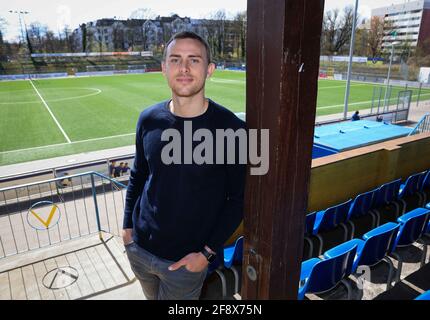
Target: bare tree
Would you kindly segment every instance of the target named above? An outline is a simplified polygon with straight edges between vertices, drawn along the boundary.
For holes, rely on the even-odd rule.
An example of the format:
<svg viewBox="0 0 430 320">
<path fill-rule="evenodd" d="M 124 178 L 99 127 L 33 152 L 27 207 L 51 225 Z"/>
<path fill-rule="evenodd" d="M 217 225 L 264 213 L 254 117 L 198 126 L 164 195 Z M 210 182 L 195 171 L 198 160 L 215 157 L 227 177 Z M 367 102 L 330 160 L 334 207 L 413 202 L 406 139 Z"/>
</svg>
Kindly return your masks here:
<svg viewBox="0 0 430 320">
<path fill-rule="evenodd" d="M 331 10 L 326 13 L 323 20 L 322 43 L 322 49 L 323 53 L 330 55 L 334 55 L 343 53 L 347 52 L 348 48 L 348 44 L 350 40 L 351 36 L 353 17 L 354 8 L 352 6 L 348 6 L 343 9 L 342 15 L 340 15 L 338 9 Z"/>
<path fill-rule="evenodd" d="M 81 24 L 80 26 L 82 37 L 82 52 L 86 52 L 87 46 L 87 28 L 85 23 Z"/>
<path fill-rule="evenodd" d="M 207 41 L 214 56 L 214 58 L 223 58 L 224 54 L 225 37 L 226 21 L 226 14 L 224 10 L 218 10 L 218 11 L 211 13 L 208 18 L 201 21 L 202 25 L 206 30 L 207 34 Z"/>
<path fill-rule="evenodd" d="M 368 35 L 368 54 L 372 57 L 377 57 L 381 55 L 382 45 L 383 40 L 385 32 L 384 30 L 391 29 L 393 23 L 386 21 L 385 22 L 383 17 L 374 16 L 371 20 L 370 25 L 370 29 Z"/>
<path fill-rule="evenodd" d="M 3 38 L 3 34 L 5 31 L 6 26 L 6 22 L 4 18 L 0 17 L 0 61 L 2 61 L 6 59 L 6 46 Z"/>
<path fill-rule="evenodd" d="M 241 60 L 245 60 L 246 46 L 246 41 L 247 15 L 246 11 L 242 11 L 244 12 L 238 12 L 235 16 L 233 22 L 234 33 L 236 34 L 238 38 L 236 50 L 237 50 L 237 57 L 239 58 L 240 56 Z"/>
<path fill-rule="evenodd" d="M 34 51 L 39 52 L 43 51 L 44 45 L 44 41 L 45 41 L 44 37 L 48 29 L 48 27 L 38 22 L 33 22 L 28 26 L 27 30 L 28 38 L 31 41 Z"/>
<path fill-rule="evenodd" d="M 112 27 L 113 27 L 112 36 L 113 44 L 115 52 L 117 50 L 121 51 L 124 50 L 125 46 L 125 37 L 124 32 L 123 25 L 119 23 L 114 23 Z"/>
</svg>

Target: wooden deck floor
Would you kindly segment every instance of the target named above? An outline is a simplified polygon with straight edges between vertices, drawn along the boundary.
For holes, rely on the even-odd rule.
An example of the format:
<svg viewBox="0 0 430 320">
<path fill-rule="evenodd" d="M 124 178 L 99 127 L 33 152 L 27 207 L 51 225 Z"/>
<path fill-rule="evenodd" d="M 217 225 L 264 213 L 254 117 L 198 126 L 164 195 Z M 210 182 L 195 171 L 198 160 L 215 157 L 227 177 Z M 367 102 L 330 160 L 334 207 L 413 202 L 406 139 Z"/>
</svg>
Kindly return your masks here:
<svg viewBox="0 0 430 320">
<path fill-rule="evenodd" d="M 135 278 L 131 270 L 122 245 L 117 239 L 110 235 L 105 234 L 103 243 L 96 234 L 83 238 L 64 242 L 56 246 L 32 251 L 6 258 L 0 259 L 0 300 L 57 300 L 88 299 L 102 297 L 131 285 L 135 289 L 130 293 L 129 298 L 136 299 L 145 299 L 138 287 L 134 286 Z"/>
</svg>

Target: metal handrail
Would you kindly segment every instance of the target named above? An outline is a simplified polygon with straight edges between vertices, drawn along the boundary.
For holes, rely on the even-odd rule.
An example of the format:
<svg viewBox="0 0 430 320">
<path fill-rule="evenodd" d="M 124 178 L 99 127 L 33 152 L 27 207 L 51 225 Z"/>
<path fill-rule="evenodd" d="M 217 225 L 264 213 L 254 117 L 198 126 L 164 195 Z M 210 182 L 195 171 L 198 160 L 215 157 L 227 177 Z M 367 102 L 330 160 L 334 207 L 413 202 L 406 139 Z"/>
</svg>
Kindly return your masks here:
<svg viewBox="0 0 430 320">
<path fill-rule="evenodd" d="M 0 207 L 2 228 L 0 232 L 0 259 L 7 256 L 33 250 L 57 243 L 92 234 L 97 233 L 102 241 L 103 232 L 119 236 L 121 228 L 120 224 L 124 210 L 124 189 L 128 187 L 117 180 L 95 171 L 84 172 L 0 189 Z M 44 202 L 52 204 L 52 210 L 47 220 L 31 209 Z M 44 225 L 41 229 L 31 223 L 28 217 L 34 217 Z M 69 185 L 65 187 L 59 186 L 58 181 L 70 179 Z M 56 222 L 50 224 L 52 217 L 61 210 L 61 215 Z"/>
<path fill-rule="evenodd" d="M 426 113 L 419 121 L 414 128 L 409 134 L 410 135 L 412 135 L 424 132 L 430 132 L 430 113 Z"/>
<path fill-rule="evenodd" d="M 116 180 L 94 171 L 90 171 L 82 173 L 81 173 L 64 176 L 59 177 L 40 181 L 30 183 L 2 188 L 0 188 L 0 192 L 4 191 L 8 191 L 13 189 L 20 188 L 29 187 L 43 183 L 47 183 L 59 181 L 66 179 L 80 177 L 86 175 L 96 175 L 100 177 L 108 180 L 112 182 L 121 187 L 125 188 L 128 187 L 124 184 Z"/>
</svg>

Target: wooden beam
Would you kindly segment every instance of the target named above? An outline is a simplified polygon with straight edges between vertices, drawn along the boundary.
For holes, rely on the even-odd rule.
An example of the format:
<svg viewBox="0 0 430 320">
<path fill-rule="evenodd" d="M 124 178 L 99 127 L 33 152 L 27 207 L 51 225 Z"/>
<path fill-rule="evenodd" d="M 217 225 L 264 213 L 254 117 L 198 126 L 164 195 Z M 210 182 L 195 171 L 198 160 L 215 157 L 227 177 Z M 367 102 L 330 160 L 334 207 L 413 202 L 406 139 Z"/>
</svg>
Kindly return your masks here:
<svg viewBox="0 0 430 320">
<path fill-rule="evenodd" d="M 248 176 L 245 194 L 245 209 L 244 226 L 245 242 L 242 289 L 241 294 L 244 299 L 296 299 L 298 287 L 303 244 L 304 224 L 308 195 L 316 105 L 321 35 L 324 0 L 248 0 L 247 41 L 247 97 L 246 118 L 248 129 L 270 129 L 269 170 L 265 176 Z M 256 272 L 256 279 L 252 280 L 252 267 Z"/>
</svg>

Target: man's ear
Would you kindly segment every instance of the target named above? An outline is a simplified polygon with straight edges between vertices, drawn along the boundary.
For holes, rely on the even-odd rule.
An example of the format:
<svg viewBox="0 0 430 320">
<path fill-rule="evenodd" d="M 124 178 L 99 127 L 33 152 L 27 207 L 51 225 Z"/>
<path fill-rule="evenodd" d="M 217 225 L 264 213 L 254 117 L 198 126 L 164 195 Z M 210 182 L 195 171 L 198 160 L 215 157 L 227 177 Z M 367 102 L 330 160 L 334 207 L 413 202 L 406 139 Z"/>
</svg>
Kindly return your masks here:
<svg viewBox="0 0 430 320">
<path fill-rule="evenodd" d="M 216 67 L 214 63 L 209 63 L 208 65 L 207 74 L 207 78 L 211 77 L 213 73 L 214 72 Z"/>
</svg>

